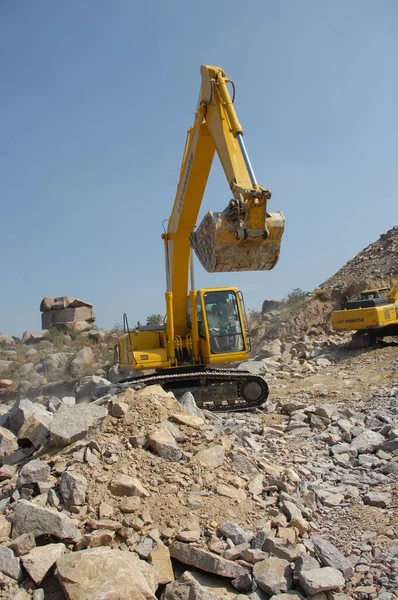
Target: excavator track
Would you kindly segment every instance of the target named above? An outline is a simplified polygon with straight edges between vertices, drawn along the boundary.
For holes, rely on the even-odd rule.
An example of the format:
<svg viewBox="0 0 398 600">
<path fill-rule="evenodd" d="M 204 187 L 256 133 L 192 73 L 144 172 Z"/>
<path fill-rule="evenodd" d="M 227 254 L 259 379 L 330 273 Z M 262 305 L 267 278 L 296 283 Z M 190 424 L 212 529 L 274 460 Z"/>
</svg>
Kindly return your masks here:
<svg viewBox="0 0 398 600">
<path fill-rule="evenodd" d="M 127 388 L 144 384 L 146 386 L 157 384 L 162 386 L 167 391 L 172 391 L 178 399 L 188 390 L 194 395 L 197 406 L 203 409 L 219 412 L 228 411 L 242 411 L 252 409 L 263 405 L 268 400 L 269 388 L 264 378 L 259 375 L 254 375 L 248 371 L 227 369 L 214 370 L 210 368 L 191 372 L 182 372 L 170 374 L 157 374 L 127 377 L 120 382 Z"/>
</svg>

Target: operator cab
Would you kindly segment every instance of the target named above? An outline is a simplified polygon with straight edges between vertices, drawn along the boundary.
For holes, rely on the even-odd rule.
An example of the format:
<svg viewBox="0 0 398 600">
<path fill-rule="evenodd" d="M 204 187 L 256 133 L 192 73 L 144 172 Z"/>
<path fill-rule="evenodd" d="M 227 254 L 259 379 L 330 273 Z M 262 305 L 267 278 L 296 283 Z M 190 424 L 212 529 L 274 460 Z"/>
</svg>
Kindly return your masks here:
<svg viewBox="0 0 398 600">
<path fill-rule="evenodd" d="M 201 290 L 197 291 L 196 300 L 196 310 L 199 340 L 201 344 L 208 346 L 211 355 L 222 354 L 238 353 L 246 350 L 247 343 L 244 333 L 244 311 L 242 303 L 238 294 L 235 290 Z M 191 317 L 188 302 L 188 328 L 191 329 Z M 202 355 L 206 355 L 205 351 Z"/>
</svg>

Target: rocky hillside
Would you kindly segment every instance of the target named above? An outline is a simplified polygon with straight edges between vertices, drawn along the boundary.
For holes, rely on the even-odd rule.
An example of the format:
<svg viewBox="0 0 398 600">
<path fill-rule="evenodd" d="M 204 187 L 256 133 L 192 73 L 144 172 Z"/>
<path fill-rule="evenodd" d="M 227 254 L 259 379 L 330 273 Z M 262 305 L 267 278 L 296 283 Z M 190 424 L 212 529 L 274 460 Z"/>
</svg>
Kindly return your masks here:
<svg viewBox="0 0 398 600">
<path fill-rule="evenodd" d="M 377 240 L 369 245 L 335 274 L 319 286 L 305 302 L 289 308 L 284 308 L 264 314 L 265 318 L 262 334 L 264 340 L 278 338 L 288 342 L 293 338 L 298 338 L 312 329 L 330 333 L 329 318 L 331 311 L 338 305 L 344 296 L 353 297 L 364 288 L 388 286 L 398 277 L 398 226 L 395 226 Z"/>
<path fill-rule="evenodd" d="M 87 332 L 66 334 L 54 328 L 50 329 L 36 332 L 25 332 L 21 339 L 4 334 L 0 334 L 0 399 L 5 401 L 23 394 L 30 396 L 37 396 L 41 394 L 68 394 L 74 387 L 79 379 L 86 375 L 96 375 L 100 377 L 113 377 L 112 367 L 114 360 L 114 348 L 121 331 L 103 331 L 93 329 Z"/>
</svg>

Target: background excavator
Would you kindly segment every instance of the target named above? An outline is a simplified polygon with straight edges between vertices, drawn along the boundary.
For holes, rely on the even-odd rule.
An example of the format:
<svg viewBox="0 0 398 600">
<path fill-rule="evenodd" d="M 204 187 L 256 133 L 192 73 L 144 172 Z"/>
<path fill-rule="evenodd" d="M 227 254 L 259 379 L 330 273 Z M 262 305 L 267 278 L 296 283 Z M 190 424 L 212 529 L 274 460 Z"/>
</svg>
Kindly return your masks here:
<svg viewBox="0 0 398 600">
<path fill-rule="evenodd" d="M 132 331 L 124 314 L 124 334 L 118 342 L 117 352 L 120 370 L 134 371 L 134 376 L 124 379 L 133 385 L 139 383 L 149 384 L 158 383 L 166 390 L 172 390 L 178 397 L 188 390 L 192 391 L 198 406 L 219 410 L 237 410 L 260 405 L 266 401 L 269 392 L 267 382 L 261 377 L 226 365 L 248 360 L 249 338 L 242 294 L 234 287 L 218 287 L 195 290 L 192 249 L 207 272 L 271 270 L 278 260 L 285 219 L 281 212 L 267 212 L 267 202 L 271 196 L 271 191 L 258 186 L 243 140 L 243 131 L 234 108 L 235 87 L 220 67 L 201 66 L 202 83 L 193 126 L 188 130 L 175 200 L 166 230 L 162 237 L 164 241 L 166 270 L 166 317 L 163 325 L 136 326 Z M 194 232 L 213 158 L 217 151 L 233 197 L 223 212 L 208 212 Z M 149 371 L 148 375 L 139 375 L 140 371 Z M 232 99 L 227 84 L 233 88 Z"/>
<path fill-rule="evenodd" d="M 398 336 L 398 279 L 391 288 L 381 288 L 366 290 L 361 293 L 359 298 L 352 300 L 347 299 L 342 302 L 340 310 L 333 311 L 331 315 L 331 321 L 333 329 L 337 331 L 356 331 L 352 339 L 352 347 L 367 347 L 371 345 L 379 338 L 391 336 Z"/>
</svg>

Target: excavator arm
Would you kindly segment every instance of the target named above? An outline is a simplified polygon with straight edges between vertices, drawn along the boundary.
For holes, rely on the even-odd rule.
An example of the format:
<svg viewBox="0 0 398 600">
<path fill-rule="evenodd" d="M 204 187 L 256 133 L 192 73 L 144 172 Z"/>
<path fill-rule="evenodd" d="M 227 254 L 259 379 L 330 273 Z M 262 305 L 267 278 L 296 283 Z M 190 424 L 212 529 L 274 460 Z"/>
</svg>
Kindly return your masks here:
<svg viewBox="0 0 398 600">
<path fill-rule="evenodd" d="M 258 186 L 243 140 L 243 130 L 238 120 L 227 85 L 230 81 L 221 68 L 212 66 L 201 66 L 202 83 L 194 123 L 188 132 L 174 204 L 169 220 L 167 233 L 163 234 L 166 250 L 167 289 L 172 295 L 175 331 L 185 328 L 186 300 L 192 247 L 201 263 L 208 272 L 271 270 L 279 258 L 281 238 L 284 228 L 284 218 L 281 212 L 271 214 L 267 210 L 267 202 L 271 197 L 271 191 Z M 195 232 L 195 227 L 215 152 L 219 155 L 233 198 L 223 212 L 208 212 Z"/>
</svg>

